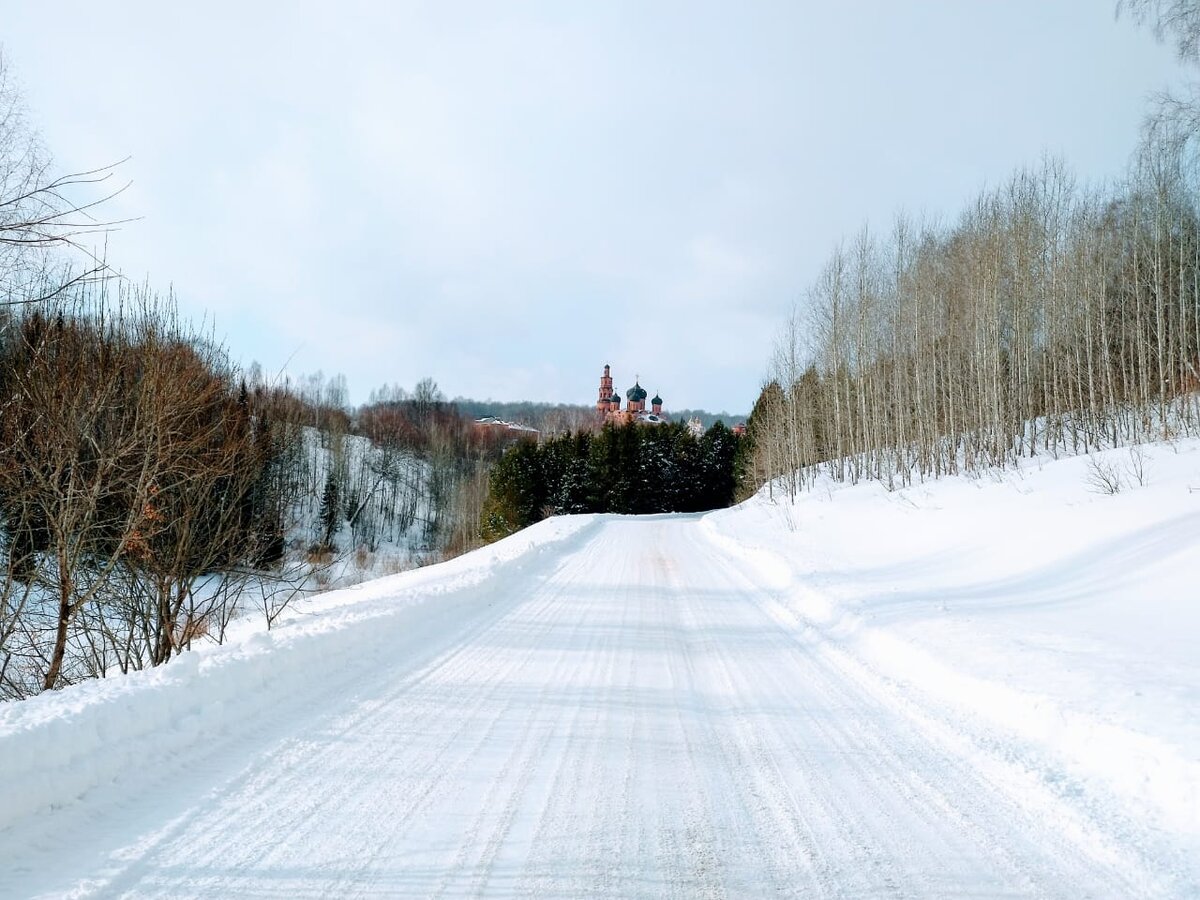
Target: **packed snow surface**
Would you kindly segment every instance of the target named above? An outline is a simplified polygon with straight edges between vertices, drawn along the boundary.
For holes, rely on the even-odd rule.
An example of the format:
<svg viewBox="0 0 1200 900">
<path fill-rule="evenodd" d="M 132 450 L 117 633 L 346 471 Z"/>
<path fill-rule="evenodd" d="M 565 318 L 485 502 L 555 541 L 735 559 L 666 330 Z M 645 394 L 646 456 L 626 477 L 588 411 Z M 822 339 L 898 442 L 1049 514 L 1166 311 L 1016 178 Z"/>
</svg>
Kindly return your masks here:
<svg viewBox="0 0 1200 900">
<path fill-rule="evenodd" d="M 1200 589 L 1200 442 L 1148 448 L 1145 461 L 1111 450 L 1097 460 L 1127 471 L 1119 494 L 1098 493 L 1087 458 L 1039 463 L 980 480 L 953 478 L 888 493 L 880 485 L 821 486 L 791 502 L 774 490 L 734 509 L 703 516 L 556 518 L 461 559 L 323 596 L 267 633 L 246 629 L 228 646 L 201 650 L 159 670 L 83 685 L 0 708 L 0 896 L 309 897 L 505 896 L 1184 897 L 1200 894 Z"/>
</svg>

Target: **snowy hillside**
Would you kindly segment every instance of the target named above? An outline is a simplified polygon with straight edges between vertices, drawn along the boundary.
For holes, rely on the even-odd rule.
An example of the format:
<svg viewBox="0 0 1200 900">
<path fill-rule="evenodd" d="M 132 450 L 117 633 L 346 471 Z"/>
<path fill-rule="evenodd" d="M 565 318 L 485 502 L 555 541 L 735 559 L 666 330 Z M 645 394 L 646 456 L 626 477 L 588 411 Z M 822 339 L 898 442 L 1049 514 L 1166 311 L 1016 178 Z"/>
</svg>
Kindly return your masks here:
<svg viewBox="0 0 1200 900">
<path fill-rule="evenodd" d="M 557 517 L 459 559 L 324 595 L 264 633 L 248 620 L 225 647 L 206 646 L 168 667 L 89 683 L 0 707 L 0 750 L 7 794 L 0 808 L 0 896 L 96 896 L 667 896 L 1194 896 L 1200 889 L 1200 668 L 1194 651 L 1200 631 L 1194 576 L 1200 569 L 1200 441 L 1041 464 L 982 480 L 949 479 L 888 494 L 880 485 L 825 486 L 788 504 L 762 494 L 739 507 L 705 515 Z M 1100 474 L 1123 481 L 1117 493 L 1102 493 Z"/>
<path fill-rule="evenodd" d="M 1200 838 L 1200 451 L 1200 441 L 1186 440 L 1054 461 L 1025 460 L 1019 471 L 995 471 L 985 479 L 949 478 L 890 493 L 876 482 L 850 486 L 825 482 L 792 503 L 769 501 L 767 488 L 750 503 L 708 516 L 703 525 L 724 549 L 736 552 L 774 581 L 780 620 L 826 640 L 831 651 L 853 658 L 884 678 L 898 703 L 931 704 L 970 730 L 981 729 L 1033 775 L 1064 794 L 1093 789 L 1120 795 L 1146 824 Z"/>
<path fill-rule="evenodd" d="M 321 590 L 349 586 L 368 579 L 406 570 L 437 558 L 436 533 L 439 512 L 431 504 L 430 464 L 407 452 L 379 445 L 362 436 L 322 432 L 308 426 L 301 430 L 300 455 L 295 476 L 302 482 L 297 501 L 289 513 L 288 543 L 290 556 L 297 562 L 317 562 L 310 587 Z M 332 476 L 338 486 L 330 533 L 332 548 L 320 556 L 307 552 L 323 538 L 322 511 L 325 490 Z"/>
</svg>

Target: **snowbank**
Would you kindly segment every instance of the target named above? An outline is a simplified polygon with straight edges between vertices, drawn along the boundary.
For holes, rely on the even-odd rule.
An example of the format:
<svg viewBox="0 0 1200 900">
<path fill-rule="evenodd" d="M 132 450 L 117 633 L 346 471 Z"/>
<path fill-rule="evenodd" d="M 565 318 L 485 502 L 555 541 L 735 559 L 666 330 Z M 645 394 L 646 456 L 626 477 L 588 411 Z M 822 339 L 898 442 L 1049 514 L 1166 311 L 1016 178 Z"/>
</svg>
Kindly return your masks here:
<svg viewBox="0 0 1200 900">
<path fill-rule="evenodd" d="M 0 832 L 39 812 L 69 804 L 90 792 L 146 772 L 170 773 L 177 751 L 200 743 L 217 747 L 237 729 L 283 727 L 317 696 L 332 695 L 370 677 L 382 658 L 411 657 L 413 669 L 466 631 L 485 627 L 514 597 L 504 586 L 515 579 L 537 577 L 540 568 L 552 567 L 561 556 L 545 552 L 584 539 L 596 523 L 595 517 L 570 516 L 547 521 L 497 543 L 454 560 L 320 596 L 293 609 L 270 632 L 245 624 L 227 644 L 198 649 L 160 668 L 82 684 L 15 703 L 0 704 L 0 758 L 3 762 L 3 800 L 0 804 Z"/>
<path fill-rule="evenodd" d="M 883 688 L 958 717 L 1065 792 L 1096 782 L 1127 797 L 1135 810 L 1173 830 L 1200 836 L 1200 586 L 1200 441 L 1190 440 L 1057 461 L 1027 460 L 1021 468 L 980 478 L 948 478 L 889 493 L 876 482 L 850 486 L 824 482 L 792 503 L 762 494 L 736 508 L 707 515 L 701 525 L 712 540 L 770 578 L 775 592 L 777 621 L 820 640 L 826 650 L 873 671 Z M 1097 468 L 1119 475 L 1121 489 L 1109 495 L 1096 483 Z"/>
</svg>

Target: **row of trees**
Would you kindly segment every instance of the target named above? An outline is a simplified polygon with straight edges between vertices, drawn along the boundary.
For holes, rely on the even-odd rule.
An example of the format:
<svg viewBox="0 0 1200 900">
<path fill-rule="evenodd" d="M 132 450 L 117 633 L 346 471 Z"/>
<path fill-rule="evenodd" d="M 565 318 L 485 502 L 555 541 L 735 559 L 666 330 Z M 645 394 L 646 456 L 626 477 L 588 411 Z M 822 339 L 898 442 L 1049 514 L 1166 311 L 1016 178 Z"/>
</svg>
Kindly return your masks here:
<svg viewBox="0 0 1200 900">
<path fill-rule="evenodd" d="M 504 455 L 490 473 L 490 487 L 482 517 L 482 535 L 489 540 L 498 539 L 552 515 L 571 513 L 615 513 L 636 514 L 698 511 L 729 506 L 734 496 L 734 460 L 739 439 L 720 421 L 698 438 L 683 424 L 606 426 L 598 432 L 580 431 L 564 434 L 540 444 L 530 441 L 517 444 Z"/>
<path fill-rule="evenodd" d="M 453 402 L 448 402 L 432 378 L 421 379 L 411 392 L 396 386 L 385 386 L 372 392 L 370 402 L 353 411 L 345 410 L 344 423 L 330 417 L 336 426 L 317 432 L 331 458 L 324 470 L 324 487 L 306 492 L 308 499 L 320 497 L 317 543 L 329 551 L 338 549 L 338 535 L 349 532 L 344 543 L 373 551 L 382 543 L 412 542 L 412 528 L 418 528 L 420 551 L 433 557 L 453 556 L 479 545 L 478 525 L 490 467 L 516 438 L 514 432 L 481 428 Z"/>
<path fill-rule="evenodd" d="M 568 432 L 593 429 L 596 419 L 596 410 L 594 405 L 551 403 L 527 401 L 506 402 L 489 400 L 473 400 L 459 397 L 452 402 L 460 412 L 473 418 L 492 416 L 511 421 L 516 421 L 535 428 L 544 436 L 557 436 Z M 690 408 L 671 408 L 670 417 L 676 421 L 687 421 L 695 418 L 707 429 L 717 422 L 745 422 L 745 416 Z"/>
<path fill-rule="evenodd" d="M 143 290 L 122 287 L 114 303 L 102 289 L 8 315 L 0 324 L 0 602 L 0 697 L 17 697 L 115 669 L 126 670 L 164 663 L 202 634 L 220 632 L 235 614 L 247 579 L 281 558 L 288 485 L 280 479 L 281 445 L 260 391 L 256 396 L 240 381 L 222 349 L 185 328 L 166 306 Z"/>
<path fill-rule="evenodd" d="M 58 290 L 56 299 L 10 306 L 0 320 L 0 699 L 14 699 L 88 678 L 163 664 L 199 640 L 221 641 L 234 618 L 261 614 L 269 627 L 295 596 L 324 586 L 358 556 L 391 544 L 399 565 L 451 555 L 477 546 L 488 470 L 511 439 L 504 433 L 475 429 L 427 379 L 411 394 L 394 393 L 354 411 L 345 404 L 344 379 L 316 376 L 268 385 L 257 368 L 240 373 L 220 345 L 192 329 L 148 289 L 113 280 Z"/>
<path fill-rule="evenodd" d="M 1121 192 L 1081 191 L 1058 162 L 1016 174 L 1006 186 L 981 196 L 950 229 L 900 219 L 884 241 L 865 229 L 849 247 L 838 247 L 811 292 L 805 314 L 792 317 L 778 343 L 769 381 L 748 422 L 755 443 L 754 482 L 787 473 L 793 482 L 817 462 L 836 479 L 878 478 L 888 483 L 1006 464 L 1023 455 L 1086 452 L 1104 446 L 1194 432 L 1200 427 L 1196 393 L 1200 355 L 1200 231 L 1193 174 L 1159 146 Z"/>
<path fill-rule="evenodd" d="M 745 492 L 780 476 L 793 492 L 823 471 L 837 480 L 879 479 L 888 484 L 1009 464 L 1022 455 L 1078 453 L 1119 444 L 1200 432 L 1200 178 L 1197 120 L 1185 101 L 1165 100 L 1157 106 L 1125 181 L 1102 189 L 1080 187 L 1063 163 L 1052 159 L 1018 172 L 998 188 L 981 193 L 951 226 L 899 217 L 884 236 L 865 228 L 849 243 L 838 247 L 778 338 L 768 380 L 747 423 L 753 450 L 745 459 Z M 1200 8 L 1195 3 L 1130 3 L 1133 13 L 1169 29 L 1173 12 L 1200 28 Z"/>
</svg>

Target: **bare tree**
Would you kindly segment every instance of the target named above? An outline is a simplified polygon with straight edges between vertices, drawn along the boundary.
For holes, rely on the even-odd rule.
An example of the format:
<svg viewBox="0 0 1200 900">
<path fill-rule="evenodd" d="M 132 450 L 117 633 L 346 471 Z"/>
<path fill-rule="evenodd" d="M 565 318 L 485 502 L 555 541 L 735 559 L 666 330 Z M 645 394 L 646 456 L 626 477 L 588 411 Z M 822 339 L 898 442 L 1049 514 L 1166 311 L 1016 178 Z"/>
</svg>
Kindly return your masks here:
<svg viewBox="0 0 1200 900">
<path fill-rule="evenodd" d="M 241 388 L 223 350 L 180 323 L 170 306 L 146 291 L 118 283 L 115 301 L 107 289 L 43 306 L 9 322 L 0 351 L 0 395 L 6 398 L 0 424 L 0 531 L 6 579 L 0 590 L 0 685 L 4 696 L 19 696 L 106 672 L 162 664 L 207 632 L 220 636 L 240 603 L 240 590 L 271 578 L 257 568 L 272 557 L 284 498 L 272 484 L 277 449 L 266 416 L 254 412 L 248 390 Z"/>
<path fill-rule="evenodd" d="M 10 519 L 11 550 L 29 571 L 29 576 L 53 601 L 52 636 L 44 651 L 42 686 L 48 690 L 60 684 L 70 633 L 81 610 L 99 598 L 109 576 L 136 547 L 149 522 L 155 471 L 145 452 L 147 409 L 131 399 L 126 388 L 137 380 L 137 364 L 118 323 L 99 318 L 91 329 L 76 321 L 77 310 L 60 308 L 50 320 L 38 312 L 22 324 L 4 369 L 4 395 L 10 398 L 0 422 L 0 441 L 5 450 L 0 469 L 0 492 Z"/>
<path fill-rule="evenodd" d="M 780 333 L 770 371 L 782 402 L 763 393 L 756 408 L 755 458 L 767 471 L 803 468 L 788 478 L 791 485 L 808 484 L 818 468 L 837 480 L 876 479 L 891 487 L 908 479 L 1008 465 L 1022 455 L 1076 453 L 1200 430 L 1200 178 L 1179 146 L 1150 128 L 1126 183 L 1106 194 L 1080 191 L 1063 163 L 1050 158 L 975 198 L 951 228 L 894 228 L 887 247 L 864 230 L 849 247 L 837 247 L 809 293 L 809 318 L 804 326 L 791 316 Z M 778 415 L 761 414 L 773 404 L 781 407 Z"/>
<path fill-rule="evenodd" d="M 33 304 L 61 295 L 71 287 L 103 275 L 109 270 L 102 256 L 85 242 L 95 241 L 122 223 L 98 216 L 99 209 L 129 186 L 115 182 L 120 162 L 85 171 L 55 174 L 50 159 L 28 122 L 23 102 L 0 51 L 0 305 Z M 71 257 L 52 255 L 51 251 L 72 250 Z"/>
<path fill-rule="evenodd" d="M 1178 58 L 1186 62 L 1200 62 L 1200 3 L 1195 0 L 1120 0 L 1117 5 L 1117 14 L 1128 13 L 1138 24 L 1150 27 L 1158 41 L 1173 41 Z"/>
</svg>

